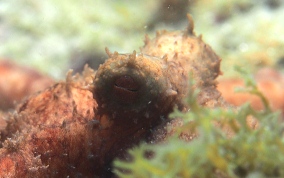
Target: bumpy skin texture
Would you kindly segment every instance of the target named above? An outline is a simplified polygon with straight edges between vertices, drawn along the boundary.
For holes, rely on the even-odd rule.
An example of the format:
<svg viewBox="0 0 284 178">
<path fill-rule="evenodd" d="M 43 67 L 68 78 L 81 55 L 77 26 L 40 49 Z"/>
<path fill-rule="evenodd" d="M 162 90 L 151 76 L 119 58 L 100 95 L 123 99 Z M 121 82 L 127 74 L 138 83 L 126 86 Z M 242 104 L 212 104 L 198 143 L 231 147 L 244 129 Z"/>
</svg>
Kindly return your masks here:
<svg viewBox="0 0 284 178">
<path fill-rule="evenodd" d="M 100 120 L 95 120 L 94 108 L 96 107 L 96 103 L 92 98 L 92 92 L 78 88 L 69 83 L 60 83 L 32 97 L 21 104 L 17 110 L 17 114 L 13 115 L 9 121 L 7 129 L 9 134 L 13 133 L 17 130 L 19 134 L 14 135 L 12 139 L 8 139 L 3 143 L 3 147 L 0 151 L 0 177 L 5 177 L 10 174 L 13 177 L 31 177 L 35 174 L 39 177 L 57 177 L 70 175 L 80 175 L 81 172 L 88 172 L 87 170 L 92 168 L 90 162 L 93 162 L 91 154 L 95 156 L 100 151 L 94 151 L 95 144 L 100 144 L 99 140 L 91 138 L 99 134 L 100 130 L 96 129 L 100 124 Z M 93 164 L 93 171 L 100 163 L 99 159 L 97 164 Z"/>
<path fill-rule="evenodd" d="M 144 118 L 148 123 L 150 118 L 157 117 L 168 114 L 169 110 L 173 107 L 176 91 L 171 89 L 171 84 L 166 75 L 166 67 L 165 62 L 161 59 L 141 54 L 136 55 L 135 51 L 133 54 L 117 54 L 119 53 L 109 54 L 111 58 L 107 60 L 104 64 L 99 67 L 94 82 L 95 90 L 94 88 L 95 97 L 99 105 L 98 110 L 107 115 L 113 118 L 134 118 L 140 120 Z M 116 80 L 125 77 L 126 75 L 136 83 L 137 88 L 134 92 L 121 87 L 117 86 Z M 140 119 L 136 117 L 143 117 Z"/>
<path fill-rule="evenodd" d="M 210 46 L 203 42 L 201 36 L 197 37 L 193 31 L 193 22 L 190 16 L 188 14 L 189 26 L 185 31 L 179 31 L 169 32 L 165 31 L 157 32 L 156 37 L 150 40 L 146 35 L 145 44 L 141 51 L 144 54 L 165 58 L 167 68 L 165 70 L 165 77 L 167 77 L 171 84 L 171 89 L 177 92 L 176 103 L 181 110 L 183 106 L 182 100 L 187 96 L 188 89 L 192 87 L 193 89 L 197 88 L 201 90 L 200 92 L 199 103 L 203 105 L 214 106 L 220 105 L 224 101 L 216 101 L 220 99 L 220 93 L 216 89 L 216 79 L 219 74 L 221 74 L 220 65 L 221 60 L 215 53 Z M 193 77 L 196 83 L 195 86 L 188 86 L 189 77 Z"/>
<path fill-rule="evenodd" d="M 120 54 L 107 52 L 110 57 L 96 72 L 86 68 L 82 76 L 77 75 L 73 77 L 69 74 L 66 81 L 57 84 L 39 93 L 32 96 L 18 105 L 16 112 L 10 115 L 5 130 L 1 133 L 2 145 L 0 152 L 0 177 L 64 177 L 68 176 L 81 177 L 88 177 L 101 176 L 108 165 L 115 157 L 124 157 L 125 150 L 133 146 L 143 140 L 156 139 L 157 141 L 162 140 L 169 134 L 163 125 L 168 113 L 172 111 L 175 106 L 182 110 L 189 109 L 182 100 L 188 95 L 187 91 L 190 87 L 200 89 L 199 104 L 209 107 L 221 106 L 225 105 L 215 86 L 215 79 L 220 72 L 220 60 L 207 44 L 203 43 L 201 38 L 194 36 L 191 18 L 189 18 L 190 25 L 186 31 L 164 32 L 152 40 L 146 40 L 146 44 L 141 50 L 143 54 Z M 191 71 L 196 82 L 195 86 L 189 86 L 187 80 Z M 155 137 L 149 137 L 154 129 L 161 124 Z M 173 128 L 171 132 L 182 123 L 172 122 Z M 184 137 L 189 137 L 189 134 L 184 134 Z"/>
<path fill-rule="evenodd" d="M 99 68 L 95 80 L 95 94 L 100 110 L 114 118 L 133 117 L 139 116 L 138 120 L 149 117 L 165 115 L 172 111 L 173 107 L 177 106 L 180 110 L 184 110 L 188 109 L 183 100 L 188 94 L 189 87 L 193 89 L 197 88 L 201 90 L 199 97 L 199 104 L 206 105 L 212 107 L 223 105 L 225 104 L 221 97 L 220 93 L 216 90 L 216 78 L 220 73 L 220 64 L 221 60 L 208 45 L 204 43 L 200 37 L 196 37 L 193 31 L 193 21 L 189 15 L 189 27 L 184 31 L 167 32 L 167 31 L 158 32 L 155 38 L 151 40 L 146 36 L 145 44 L 140 54 L 132 53 L 134 54 L 119 54 L 116 52 L 112 54 L 108 51 L 107 52 L 110 58 L 102 65 Z M 127 89 L 117 88 L 117 79 L 127 76 L 137 84 L 136 91 L 131 91 Z M 193 86 L 189 86 L 188 82 L 191 75 L 197 83 Z M 128 98 L 127 102 L 123 102 L 121 98 Z"/>
<path fill-rule="evenodd" d="M 109 117 L 97 115 L 97 103 L 93 98 L 92 87 L 83 88 L 81 84 L 86 82 L 85 86 L 90 86 L 84 79 L 76 81 L 70 81 L 59 83 L 37 95 L 33 96 L 24 102 L 19 106 L 15 115 L 11 116 L 6 129 L 9 134 L 3 137 L 12 137 L 12 139 L 8 139 L 3 143 L 3 147 L 0 151 L 0 177 L 5 177 L 9 175 L 12 177 L 31 177 L 36 174 L 39 178 L 48 176 L 53 177 L 80 176 L 92 177 L 95 175 L 99 176 L 103 173 L 104 169 L 114 157 L 121 156 L 122 151 L 136 143 L 144 137 L 149 127 L 147 122 L 141 124 L 130 120 L 123 120 L 126 118 L 121 118 L 114 120 Z"/>
</svg>

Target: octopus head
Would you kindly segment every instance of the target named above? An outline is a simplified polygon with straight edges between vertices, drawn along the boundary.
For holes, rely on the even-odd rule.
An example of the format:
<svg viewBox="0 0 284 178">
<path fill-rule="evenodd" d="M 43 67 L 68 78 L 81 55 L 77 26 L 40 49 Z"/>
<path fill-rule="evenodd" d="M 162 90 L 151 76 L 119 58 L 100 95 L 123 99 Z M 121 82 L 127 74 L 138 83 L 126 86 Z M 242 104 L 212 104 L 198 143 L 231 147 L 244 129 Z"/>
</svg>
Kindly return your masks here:
<svg viewBox="0 0 284 178">
<path fill-rule="evenodd" d="M 97 101 L 99 106 L 98 108 L 102 113 L 110 115 L 115 118 L 124 117 L 131 117 L 141 115 L 141 114 L 150 117 L 154 114 L 162 114 L 168 111 L 170 106 L 166 100 L 170 97 L 167 96 L 169 82 L 167 77 L 164 74 L 165 70 L 163 68 L 163 59 L 152 57 L 134 52 L 130 54 L 118 54 L 117 52 L 111 53 L 107 50 L 106 51 L 110 58 L 103 64 L 99 67 L 94 80 L 94 96 Z"/>
</svg>

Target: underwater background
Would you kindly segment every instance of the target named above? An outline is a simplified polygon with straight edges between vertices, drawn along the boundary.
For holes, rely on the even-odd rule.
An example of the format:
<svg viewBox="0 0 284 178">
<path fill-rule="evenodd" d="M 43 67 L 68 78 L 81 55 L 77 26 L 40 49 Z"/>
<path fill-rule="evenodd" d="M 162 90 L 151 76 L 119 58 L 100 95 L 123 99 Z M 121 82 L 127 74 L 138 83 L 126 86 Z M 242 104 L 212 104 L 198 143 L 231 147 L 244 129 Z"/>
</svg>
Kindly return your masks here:
<svg viewBox="0 0 284 178">
<path fill-rule="evenodd" d="M 264 66 L 283 68 L 284 54 L 284 37 L 283 33 L 284 23 L 280 20 L 284 18 L 284 3 L 280 0 L 231 0 L 227 1 L 217 0 L 139 0 L 135 1 L 127 0 L 86 0 L 82 1 L 70 0 L 63 0 L 59 1 L 53 0 L 44 1 L 28 0 L 5 0 L 0 2 L 0 56 L 14 60 L 21 64 L 31 66 L 58 79 L 63 77 L 69 68 L 79 72 L 87 61 L 94 69 L 107 58 L 104 50 L 106 46 L 112 51 L 117 51 L 121 53 L 128 53 L 134 50 L 139 51 L 139 47 L 143 46 L 143 37 L 146 33 L 153 37 L 156 30 L 166 29 L 170 30 L 186 28 L 186 14 L 190 13 L 193 17 L 195 24 L 195 31 L 197 35 L 202 34 L 203 40 L 210 45 L 222 59 L 222 71 L 226 71 L 226 77 L 236 76 L 233 65 L 245 66 L 253 72 Z"/>
</svg>

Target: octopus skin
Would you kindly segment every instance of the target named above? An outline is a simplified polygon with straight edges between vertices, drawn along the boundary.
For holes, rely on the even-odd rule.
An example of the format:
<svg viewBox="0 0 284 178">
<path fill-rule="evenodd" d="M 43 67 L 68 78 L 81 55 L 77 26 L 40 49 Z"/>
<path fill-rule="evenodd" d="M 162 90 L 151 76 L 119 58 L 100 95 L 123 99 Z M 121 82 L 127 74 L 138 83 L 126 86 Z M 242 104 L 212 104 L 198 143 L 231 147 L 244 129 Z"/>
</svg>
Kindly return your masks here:
<svg viewBox="0 0 284 178">
<path fill-rule="evenodd" d="M 221 59 L 216 54 L 208 44 L 204 43 L 201 36 L 196 36 L 194 32 L 194 24 L 190 15 L 187 15 L 189 24 L 186 30 L 169 32 L 164 30 L 156 33 L 156 37 L 151 40 L 146 35 L 145 44 L 141 51 L 144 54 L 165 58 L 167 69 L 166 75 L 171 84 L 173 90 L 177 92 L 175 103 L 179 106 L 179 109 L 186 108 L 182 102 L 183 98 L 187 97 L 189 88 L 194 90 L 198 88 L 200 91 L 199 104 L 213 107 L 222 105 L 226 105 L 220 94 L 216 89 L 217 82 L 216 79 L 222 73 L 220 70 Z M 190 78 L 194 79 L 195 85 L 193 86 L 188 86 L 188 82 Z"/>
<path fill-rule="evenodd" d="M 193 22 L 190 16 L 188 16 L 189 21 L 189 25 L 187 29 L 183 31 L 168 32 L 166 31 L 158 32 L 155 38 L 151 40 L 146 36 L 144 47 L 141 48 L 141 53 L 136 54 L 135 50 L 132 54 L 120 54 L 116 52 L 111 53 L 107 50 L 109 58 L 106 62 L 99 67 L 94 82 L 95 87 L 94 94 L 99 106 L 99 110 L 113 118 L 135 117 L 140 116 L 146 118 L 151 118 L 159 116 L 166 116 L 175 107 L 181 110 L 187 110 L 188 108 L 183 100 L 186 98 L 190 89 L 197 89 L 201 90 L 198 98 L 200 104 L 212 107 L 226 105 L 216 87 L 216 77 L 221 74 L 220 67 L 221 60 L 213 51 L 210 46 L 203 42 L 201 37 L 196 37 L 193 31 Z M 128 83 L 135 84 L 135 90 L 127 89 L 128 85 L 120 87 L 116 84 L 118 80 L 123 80 L 123 78 L 128 78 Z M 188 82 L 191 76 L 195 80 L 196 84 L 190 87 Z"/>
<path fill-rule="evenodd" d="M 110 166 L 113 159 L 118 157 L 127 159 L 125 150 L 134 146 L 140 142 L 149 140 L 157 127 L 167 122 L 167 116 L 175 107 L 181 110 L 191 109 L 183 101 L 185 97 L 189 97 L 188 89 L 200 89 L 199 104 L 207 107 L 224 106 L 225 102 L 216 88 L 216 78 L 220 73 L 220 59 L 207 44 L 202 41 L 201 37 L 196 37 L 193 31 L 192 17 L 188 16 L 190 26 L 185 31 L 167 32 L 161 32 L 152 40 L 146 38 L 145 46 L 141 48 L 141 53 L 120 54 L 116 52 L 112 53 L 107 50 L 109 59 L 95 71 L 86 67 L 82 75 L 71 76 L 71 72 L 67 76 L 66 81 L 57 83 L 41 92 L 32 95 L 17 105 L 15 112 L 8 115 L 6 121 L 6 128 L 1 132 L 2 146 L 0 150 L 0 177 L 89 177 L 104 176 Z M 190 76 L 197 82 L 193 85 L 188 84 Z"/>
</svg>

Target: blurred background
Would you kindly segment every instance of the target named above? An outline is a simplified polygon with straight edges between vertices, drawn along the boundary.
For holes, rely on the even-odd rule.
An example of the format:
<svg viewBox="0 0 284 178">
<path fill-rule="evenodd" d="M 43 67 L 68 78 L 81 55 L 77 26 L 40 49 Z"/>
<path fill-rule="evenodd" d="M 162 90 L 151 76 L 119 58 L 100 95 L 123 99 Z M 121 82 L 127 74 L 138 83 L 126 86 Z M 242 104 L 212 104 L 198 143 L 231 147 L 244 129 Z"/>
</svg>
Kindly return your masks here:
<svg viewBox="0 0 284 178">
<path fill-rule="evenodd" d="M 15 61 L 21 65 L 32 67 L 56 79 L 62 79 L 70 67 L 79 73 L 86 62 L 95 70 L 107 57 L 104 50 L 106 46 L 112 51 L 116 50 L 121 53 L 127 53 L 135 50 L 139 51 L 139 47 L 143 46 L 144 35 L 154 36 L 156 30 L 181 30 L 186 28 L 187 24 L 186 13 L 192 14 L 195 24 L 195 31 L 197 35 L 202 34 L 203 40 L 209 44 L 222 59 L 222 69 L 225 77 L 231 77 L 236 75 L 232 66 L 237 65 L 243 66 L 253 72 L 264 66 L 269 66 L 281 71 L 284 65 L 284 2 L 280 0 L 157 0 L 81 0 L 48 0 L 44 1 L 32 0 L 0 0 L 0 58 Z"/>
</svg>

